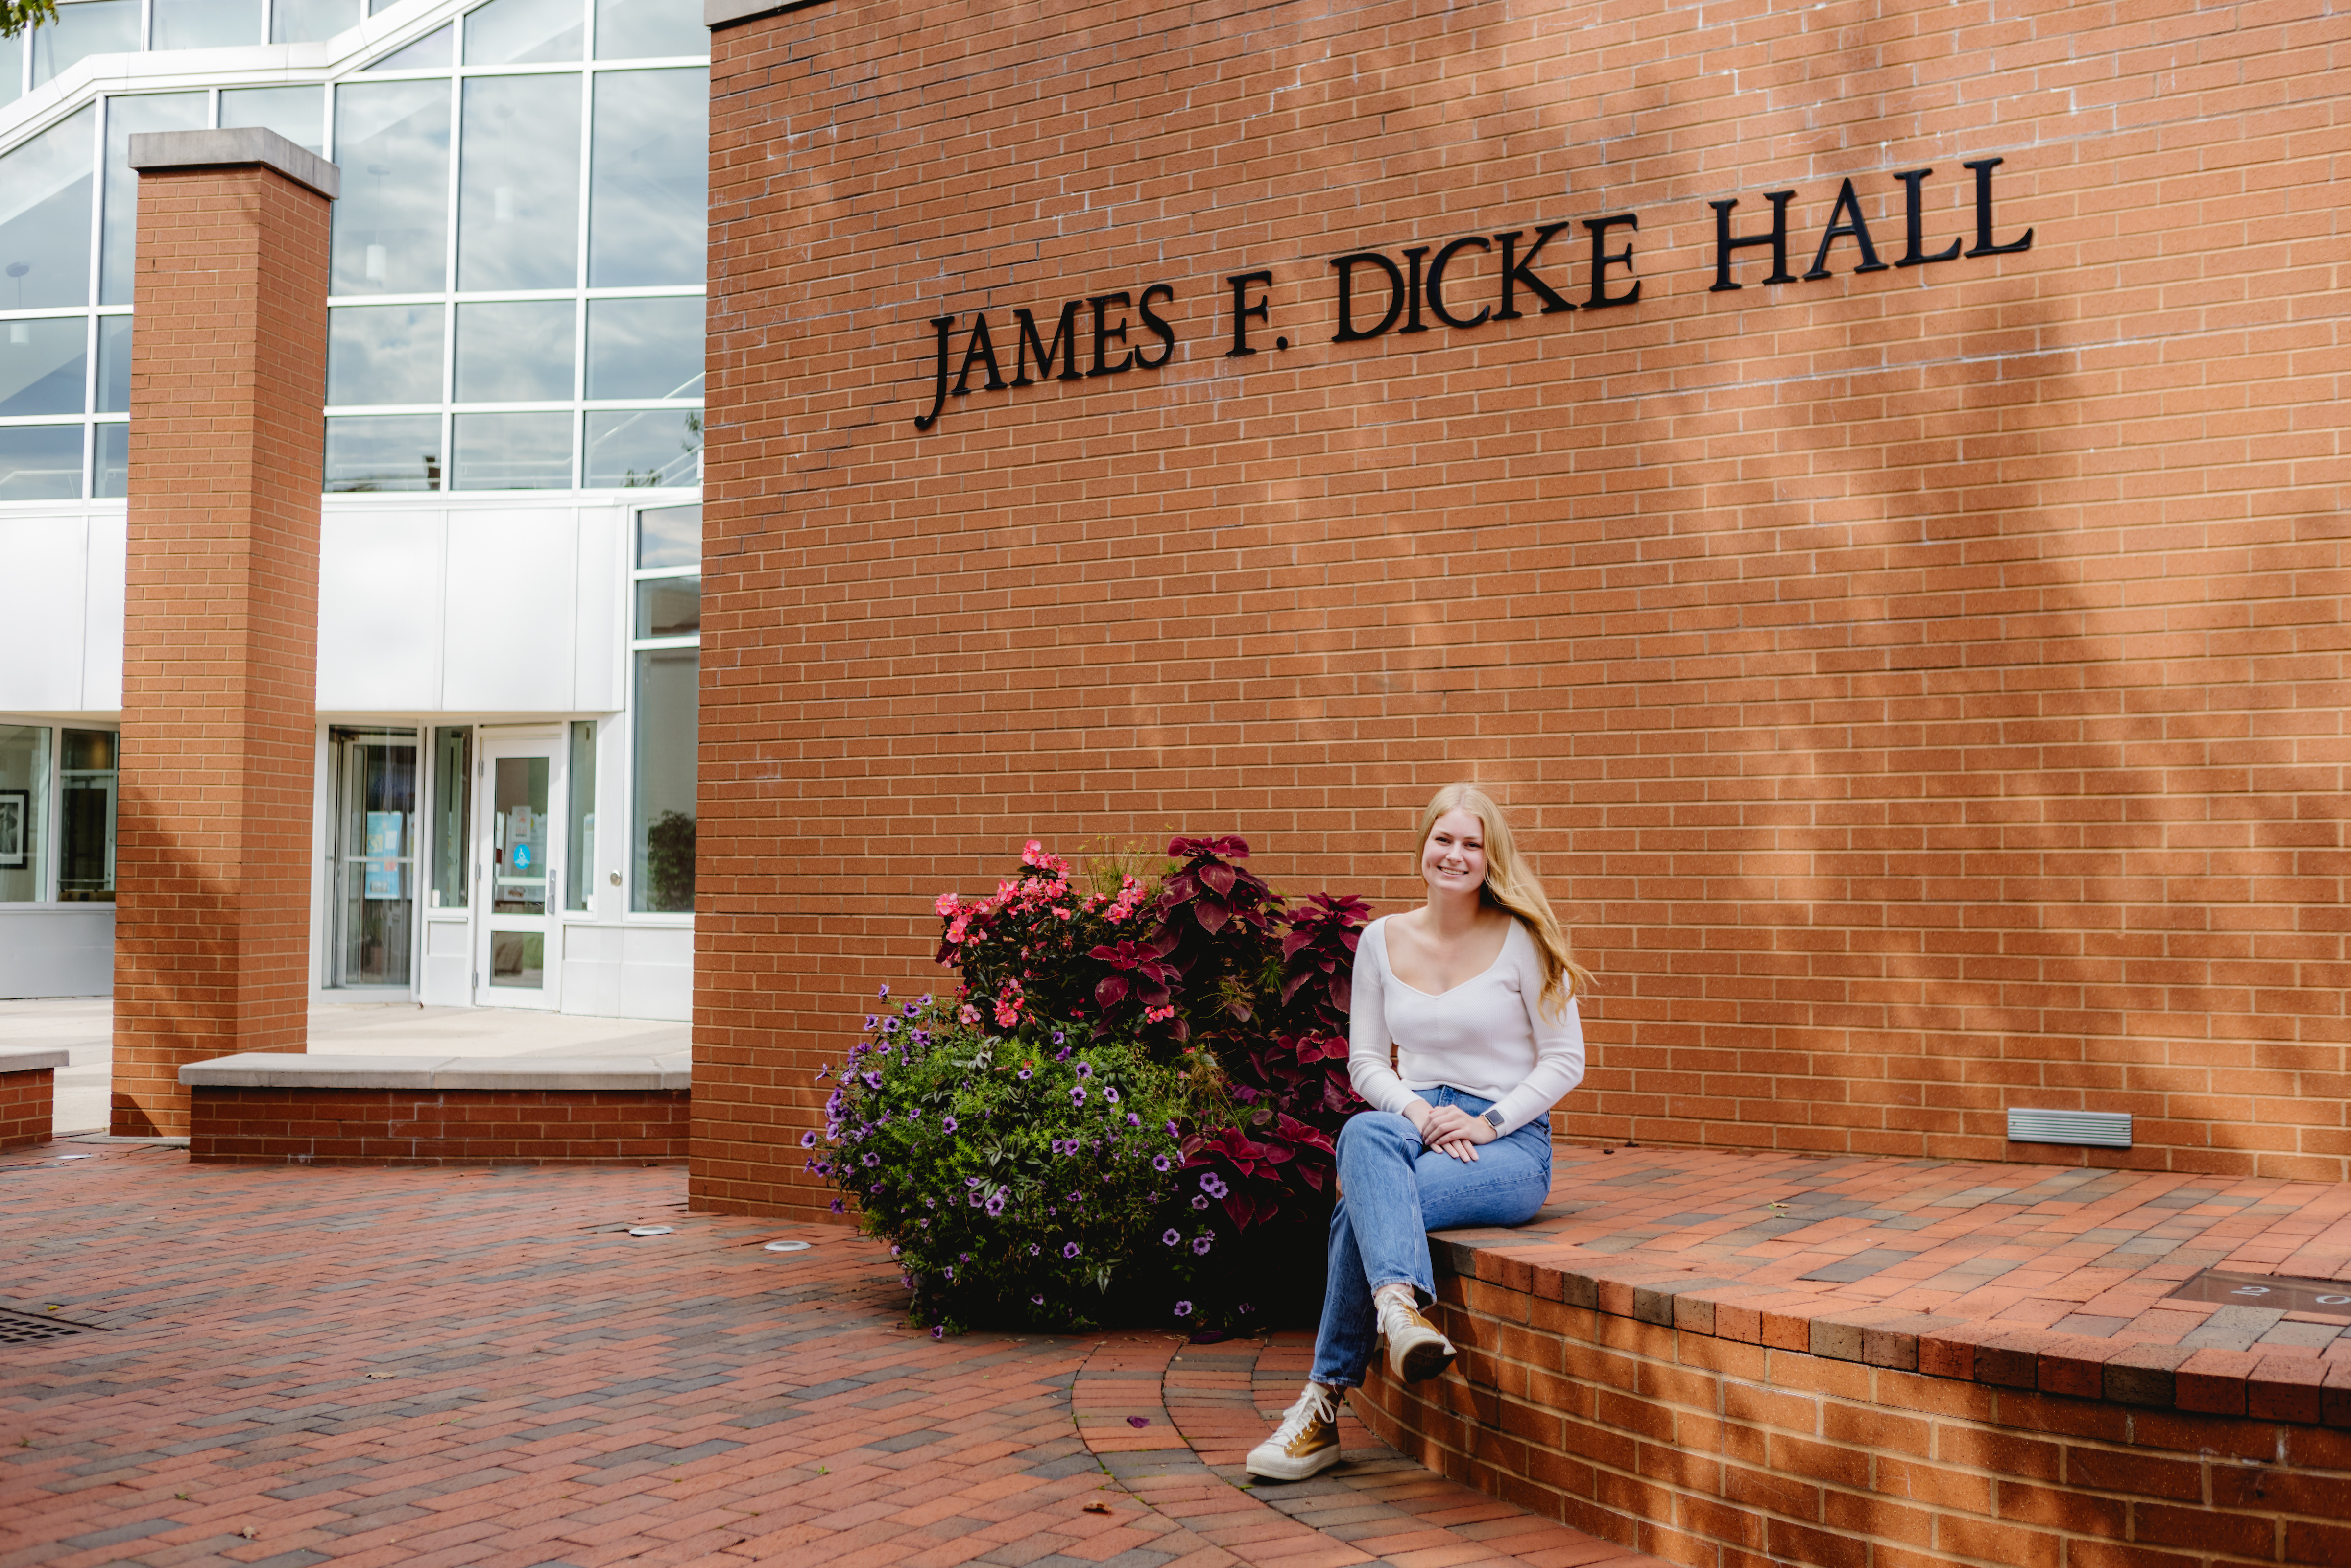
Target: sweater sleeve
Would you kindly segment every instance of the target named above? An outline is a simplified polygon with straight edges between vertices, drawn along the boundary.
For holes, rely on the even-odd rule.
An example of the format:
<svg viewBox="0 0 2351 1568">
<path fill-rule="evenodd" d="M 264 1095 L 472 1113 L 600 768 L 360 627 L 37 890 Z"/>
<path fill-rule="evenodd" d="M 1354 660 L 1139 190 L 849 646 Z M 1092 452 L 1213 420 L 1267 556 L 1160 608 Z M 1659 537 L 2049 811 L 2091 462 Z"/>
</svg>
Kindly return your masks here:
<svg viewBox="0 0 2351 1568">
<path fill-rule="evenodd" d="M 1556 1015 L 1547 1014 L 1540 1002 L 1543 974 L 1531 939 L 1524 943 L 1520 965 L 1520 992 L 1537 1052 L 1534 1066 L 1523 1081 L 1495 1103 L 1503 1119 L 1497 1135 L 1506 1135 L 1541 1117 L 1579 1085 L 1585 1071 L 1585 1050 L 1576 1000 L 1572 995 Z"/>
<path fill-rule="evenodd" d="M 1353 971 L 1350 1018 L 1349 1075 L 1356 1092 L 1375 1109 L 1401 1113 L 1405 1103 L 1418 1099 L 1403 1082 L 1392 1065 L 1394 1041 L 1386 1021 L 1384 991 L 1387 976 L 1384 932 L 1375 921 L 1362 933 Z"/>
</svg>

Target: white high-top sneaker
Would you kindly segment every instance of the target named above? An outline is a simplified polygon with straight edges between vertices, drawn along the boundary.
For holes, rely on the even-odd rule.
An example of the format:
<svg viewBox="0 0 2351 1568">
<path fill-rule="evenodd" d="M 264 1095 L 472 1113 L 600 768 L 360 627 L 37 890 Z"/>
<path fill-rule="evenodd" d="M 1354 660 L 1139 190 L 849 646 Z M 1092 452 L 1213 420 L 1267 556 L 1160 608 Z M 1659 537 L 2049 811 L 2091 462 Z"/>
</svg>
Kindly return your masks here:
<svg viewBox="0 0 2351 1568">
<path fill-rule="evenodd" d="M 1311 1382 L 1271 1435 L 1246 1456 L 1245 1469 L 1251 1475 L 1272 1479 L 1297 1480 L 1307 1479 L 1337 1463 L 1342 1456 L 1336 1429 L 1337 1391 Z"/>
<path fill-rule="evenodd" d="M 1380 1333 L 1386 1343 L 1388 1366 L 1392 1375 L 1404 1383 L 1425 1381 L 1444 1375 L 1457 1356 L 1456 1347 L 1421 1314 L 1410 1295 L 1401 1291 L 1384 1294 L 1379 1302 L 1377 1321 Z"/>
</svg>

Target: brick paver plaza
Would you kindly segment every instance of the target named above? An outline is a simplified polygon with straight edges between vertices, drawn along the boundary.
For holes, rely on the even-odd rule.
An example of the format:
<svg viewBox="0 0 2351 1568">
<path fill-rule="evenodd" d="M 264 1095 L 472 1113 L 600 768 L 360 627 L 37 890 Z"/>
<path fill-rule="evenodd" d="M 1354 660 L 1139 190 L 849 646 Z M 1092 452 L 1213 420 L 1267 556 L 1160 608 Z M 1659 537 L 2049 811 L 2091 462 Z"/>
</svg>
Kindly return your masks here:
<svg viewBox="0 0 2351 1568">
<path fill-rule="evenodd" d="M 1650 1561 L 1443 1480 L 1386 1451 L 1350 1420 L 1346 1472 L 1262 1499 L 1240 1487 L 1239 1458 L 1303 1376 L 1304 1335 L 1191 1347 L 1168 1335 L 967 1336 L 938 1343 L 901 1324 L 900 1286 L 882 1248 L 850 1232 L 686 1214 L 678 1168 L 477 1171 L 193 1166 L 173 1148 L 57 1144 L 0 1161 L 0 1307 L 103 1325 L 107 1332 L 0 1347 L 0 1565 L 341 1564 L 789 1564 L 1280 1565 L 1644 1563 Z M 817 1243 L 801 1254 L 769 1254 L 760 1244 L 789 1234 Z"/>
<path fill-rule="evenodd" d="M 679 1169 L 390 1170 L 195 1166 L 167 1146 L 57 1143 L 0 1161 L 0 1308 L 97 1325 L 97 1331 L 0 1348 L 0 1566 L 308 1563 L 531 1565 L 702 1563 L 1282 1565 L 1528 1563 L 1545 1568 L 1654 1561 L 1444 1480 L 1382 1447 L 1349 1417 L 1343 1469 L 1302 1487 L 1249 1489 L 1238 1464 L 1303 1375 L 1305 1334 L 1197 1345 L 1139 1330 L 1061 1337 L 976 1333 L 939 1343 L 901 1322 L 901 1287 L 879 1246 L 849 1231 L 687 1213 Z M 1599 1311 L 1648 1314 L 1660 1291 L 1708 1301 L 1711 1332 L 1744 1338 L 1832 1312 L 1906 1312 L 1921 1355 L 1963 1323 L 1985 1347 L 2112 1342 L 2167 1347 L 2180 1389 L 2235 1387 L 2238 1401 L 2309 1396 L 2304 1419 L 2335 1425 L 2351 1358 L 2339 1317 L 2166 1299 L 2210 1266 L 2335 1278 L 2351 1272 L 2346 1195 L 2338 1187 L 2151 1173 L 1639 1150 L 1562 1149 L 1553 1206 L 1530 1228 L 1462 1238 L 1449 1252 L 1485 1273 L 1491 1257 L 1598 1283 Z M 764 1251 L 778 1237 L 811 1240 L 804 1252 Z"/>
</svg>

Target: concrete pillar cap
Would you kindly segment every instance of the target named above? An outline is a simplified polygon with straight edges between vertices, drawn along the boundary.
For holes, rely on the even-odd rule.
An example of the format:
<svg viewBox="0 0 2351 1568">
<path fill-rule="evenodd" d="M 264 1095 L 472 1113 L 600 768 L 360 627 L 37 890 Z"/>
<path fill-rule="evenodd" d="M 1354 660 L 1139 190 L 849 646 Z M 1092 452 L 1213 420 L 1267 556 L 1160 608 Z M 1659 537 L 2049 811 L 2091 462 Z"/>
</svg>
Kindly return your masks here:
<svg viewBox="0 0 2351 1568">
<path fill-rule="evenodd" d="M 331 201 L 340 197 L 340 168 L 275 131 L 259 126 L 220 130 L 195 130 L 133 134 L 129 140 L 129 164 L 140 172 L 185 169 L 259 165 L 272 168 Z"/>
</svg>

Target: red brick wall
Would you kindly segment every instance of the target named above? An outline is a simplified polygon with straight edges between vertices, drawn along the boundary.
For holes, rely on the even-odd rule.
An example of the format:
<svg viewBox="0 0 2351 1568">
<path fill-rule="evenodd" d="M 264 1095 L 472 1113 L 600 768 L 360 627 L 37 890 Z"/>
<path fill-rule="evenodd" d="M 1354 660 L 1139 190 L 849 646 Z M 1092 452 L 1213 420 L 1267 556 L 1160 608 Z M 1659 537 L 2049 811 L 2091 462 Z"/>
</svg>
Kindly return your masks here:
<svg viewBox="0 0 2351 1568">
<path fill-rule="evenodd" d="M 119 810 L 112 1131 L 119 1134 L 187 1133 L 187 1100 L 175 1074 L 183 1062 L 239 1051 L 302 1050 L 305 1040 L 329 203 L 266 168 L 151 172 L 140 178 L 120 789 Z"/>
<path fill-rule="evenodd" d="M 200 1163 L 438 1166 L 485 1164 L 641 1165 L 682 1162 L 686 1156 L 689 1116 L 687 1091 L 463 1091 L 317 1088 L 199 1087 L 193 1091 L 191 1158 Z"/>
<path fill-rule="evenodd" d="M 1801 8 L 1561 1 L 1143 7 L 1061 0 L 1023 9 L 880 0 L 812 6 L 715 33 L 712 282 L 697 934 L 697 1201 L 724 1208 L 806 1212 L 797 1140 L 821 1099 L 811 1082 L 882 979 L 932 985 L 933 894 L 988 887 L 1031 833 L 1062 846 L 1237 831 L 1277 884 L 1407 900 L 1411 816 L 1438 783 L 1475 775 L 1505 797 L 1603 988 L 1589 1009 L 1593 1072 L 1559 1118 L 1570 1136 L 1908 1155 L 2048 1158 L 2340 1180 L 2346 1170 L 2344 308 L 2330 171 L 2351 142 L 2340 58 L 2351 22 L 2298 6 L 1830 4 Z M 1574 221 L 1537 267 L 1572 302 L 1593 297 L 1590 220 L 1625 212 L 1642 298 L 1482 325 L 1332 342 L 1332 258 Z M 927 434 L 934 317 L 985 310 L 1011 379 L 1012 317 L 1162 281 L 1177 348 L 1162 368 L 955 397 Z M 1739 251 L 1739 292 L 1714 292 L 1715 200 L 1752 233 L 1788 190 L 1791 273 L 1807 273 L 1846 178 L 1886 263 L 1906 254 L 1903 171 L 1921 169 L 1922 251 L 1977 243 L 1968 162 L 1993 158 L 1993 242 L 2032 248 L 1865 273 L 1843 238 L 1820 279 L 1768 286 L 1762 250 Z M 2132 1112 L 2139 1145 L 2125 1155 L 2005 1144 L 2010 1104 Z M 1270 270 L 1256 356 L 1230 360 L 1229 275 Z M 1498 302 L 1495 255 L 1469 252 L 1449 276 L 1456 310 Z"/>
<path fill-rule="evenodd" d="M 2333 1427 L 2244 1417 L 2244 1384 L 2238 1384 L 2235 1418 L 1958 1381 L 1665 1327 L 1539 1298 L 1494 1281 L 1442 1278 L 1439 1323 L 1464 1351 L 1459 1375 L 1405 1388 L 1374 1373 L 1354 1406 L 1382 1438 L 1442 1473 L 1580 1528 L 1680 1563 L 1714 1566 L 1761 1562 L 1909 1568 L 1955 1562 L 2144 1568 L 2243 1563 L 2339 1564 L 2351 1560 L 2343 1501 L 2351 1486 L 2351 1404 L 2329 1411 Z"/>
<path fill-rule="evenodd" d="M 55 1095 L 53 1069 L 43 1069 L 27 1071 L 0 1071 L 0 1151 L 48 1142 L 53 1134 Z"/>
</svg>

